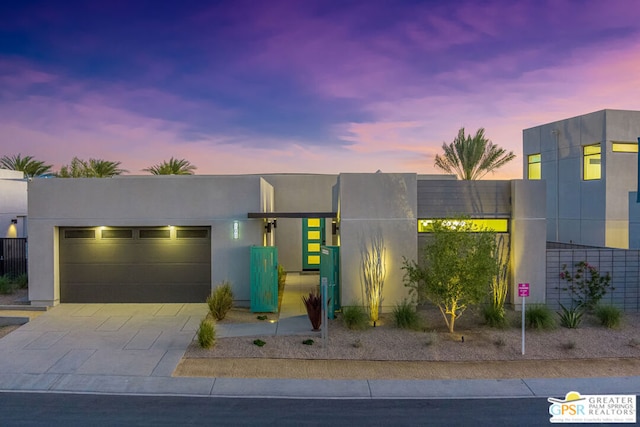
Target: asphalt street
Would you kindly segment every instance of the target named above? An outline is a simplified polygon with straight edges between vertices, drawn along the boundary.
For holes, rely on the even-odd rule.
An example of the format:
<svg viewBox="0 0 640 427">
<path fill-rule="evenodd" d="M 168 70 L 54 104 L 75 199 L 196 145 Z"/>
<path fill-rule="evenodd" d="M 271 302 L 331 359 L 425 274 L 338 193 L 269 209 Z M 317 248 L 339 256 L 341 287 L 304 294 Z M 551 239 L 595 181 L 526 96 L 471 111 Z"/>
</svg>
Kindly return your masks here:
<svg viewBox="0 0 640 427">
<path fill-rule="evenodd" d="M 102 395 L 92 394 L 16 393 L 0 393 L 0 412 L 3 426 L 73 426 L 77 425 L 106 426 L 188 426 L 192 425 L 239 426 L 368 426 L 495 426 L 499 425 L 536 426 L 547 425 L 549 421 L 549 403 L 543 398 L 461 399 L 383 399 L 379 400 L 347 399 L 305 399 L 177 397 Z"/>
</svg>

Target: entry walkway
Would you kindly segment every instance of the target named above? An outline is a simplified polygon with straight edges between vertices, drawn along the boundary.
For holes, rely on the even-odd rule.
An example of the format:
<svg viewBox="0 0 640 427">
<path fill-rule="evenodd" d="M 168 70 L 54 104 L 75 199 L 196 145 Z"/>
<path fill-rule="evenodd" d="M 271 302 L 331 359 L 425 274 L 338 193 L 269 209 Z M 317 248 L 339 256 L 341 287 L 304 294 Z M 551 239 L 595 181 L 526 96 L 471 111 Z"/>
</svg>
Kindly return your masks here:
<svg viewBox="0 0 640 427">
<path fill-rule="evenodd" d="M 254 323 L 218 324 L 216 327 L 217 337 L 224 337 L 250 336 L 263 335 L 287 335 L 308 334 L 312 328 L 309 320 L 302 300 L 302 296 L 317 288 L 319 281 L 319 274 L 309 274 L 289 273 L 287 276 L 277 322 L 270 323 L 266 322 Z"/>
</svg>

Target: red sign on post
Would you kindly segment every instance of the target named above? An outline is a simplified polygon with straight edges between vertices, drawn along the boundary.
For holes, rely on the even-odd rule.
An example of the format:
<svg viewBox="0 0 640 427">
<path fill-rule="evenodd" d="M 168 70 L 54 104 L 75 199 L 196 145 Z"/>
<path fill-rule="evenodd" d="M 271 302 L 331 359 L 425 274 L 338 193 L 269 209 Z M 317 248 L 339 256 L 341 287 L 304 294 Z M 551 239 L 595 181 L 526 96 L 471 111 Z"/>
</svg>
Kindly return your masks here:
<svg viewBox="0 0 640 427">
<path fill-rule="evenodd" d="M 519 283 L 518 286 L 518 297 L 528 297 L 529 295 L 529 283 Z"/>
</svg>

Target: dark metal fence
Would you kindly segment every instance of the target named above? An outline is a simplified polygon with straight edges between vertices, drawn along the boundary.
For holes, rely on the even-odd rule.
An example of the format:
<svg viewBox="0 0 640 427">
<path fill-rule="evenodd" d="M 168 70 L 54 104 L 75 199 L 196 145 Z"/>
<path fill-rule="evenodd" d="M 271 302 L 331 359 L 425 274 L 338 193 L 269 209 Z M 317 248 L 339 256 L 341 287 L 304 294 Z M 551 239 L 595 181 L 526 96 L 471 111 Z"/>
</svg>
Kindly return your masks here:
<svg viewBox="0 0 640 427">
<path fill-rule="evenodd" d="M 584 261 L 595 267 L 602 275 L 609 273 L 611 277 L 611 288 L 602 299 L 603 303 L 612 304 L 627 312 L 640 312 L 640 250 L 634 249 L 629 250 L 609 248 L 581 248 L 574 247 L 562 249 L 546 249 L 546 304 L 553 309 L 560 309 L 560 303 L 568 307 L 571 305 L 571 294 L 561 289 L 567 286 L 567 282 L 560 279 L 560 273 L 566 268 L 572 274 L 575 270 L 575 264 Z"/>
<path fill-rule="evenodd" d="M 27 274 L 27 243 L 26 238 L 0 238 L 0 276 L 7 275 L 14 277 L 23 274 Z"/>
</svg>

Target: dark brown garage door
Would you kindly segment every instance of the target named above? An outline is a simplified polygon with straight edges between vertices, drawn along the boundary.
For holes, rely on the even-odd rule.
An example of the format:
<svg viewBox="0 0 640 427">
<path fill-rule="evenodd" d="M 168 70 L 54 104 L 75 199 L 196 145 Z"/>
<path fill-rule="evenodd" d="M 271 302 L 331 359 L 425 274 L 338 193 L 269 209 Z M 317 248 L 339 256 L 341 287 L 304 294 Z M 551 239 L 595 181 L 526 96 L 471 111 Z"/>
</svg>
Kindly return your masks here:
<svg viewBox="0 0 640 427">
<path fill-rule="evenodd" d="M 133 303 L 204 302 L 211 289 L 211 235 L 209 227 L 179 227 L 133 228 L 93 227 L 89 228 L 61 228 L 59 249 L 60 269 L 60 301 L 68 303 Z"/>
</svg>

